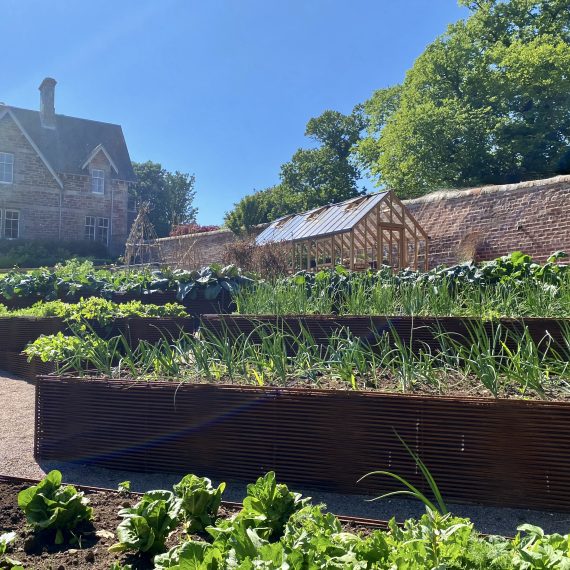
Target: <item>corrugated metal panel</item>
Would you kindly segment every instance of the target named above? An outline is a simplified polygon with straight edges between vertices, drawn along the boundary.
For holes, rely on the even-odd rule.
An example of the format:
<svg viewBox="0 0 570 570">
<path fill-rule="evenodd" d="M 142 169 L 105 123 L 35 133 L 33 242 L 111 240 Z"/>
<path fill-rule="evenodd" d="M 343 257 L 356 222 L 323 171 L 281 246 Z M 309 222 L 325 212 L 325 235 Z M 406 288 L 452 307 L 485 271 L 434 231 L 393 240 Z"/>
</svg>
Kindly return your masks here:
<svg viewBox="0 0 570 570">
<path fill-rule="evenodd" d="M 316 209 L 294 215 L 284 223 L 281 222 L 290 216 L 283 217 L 275 221 L 256 238 L 256 244 L 261 245 L 272 242 L 289 241 L 312 238 L 348 231 L 369 212 L 387 196 L 388 192 L 381 192 L 324 207 L 322 212 L 313 219 L 309 219 L 311 214 L 322 208 Z M 353 201 L 363 199 L 354 209 L 346 210 L 346 206 Z"/>
<path fill-rule="evenodd" d="M 426 491 L 415 465 L 393 433 L 395 429 L 421 457 L 434 476 L 446 500 L 504 506 L 570 511 L 570 458 L 568 438 L 570 431 L 570 403 L 417 396 L 363 392 L 223 386 L 43 377 L 37 383 L 36 457 L 43 460 L 71 461 L 141 471 L 193 472 L 223 478 L 252 479 L 273 468 L 281 481 L 344 493 L 383 493 L 397 488 L 393 480 L 378 476 L 356 483 L 361 476 L 373 470 L 390 470 L 403 476 Z"/>
</svg>

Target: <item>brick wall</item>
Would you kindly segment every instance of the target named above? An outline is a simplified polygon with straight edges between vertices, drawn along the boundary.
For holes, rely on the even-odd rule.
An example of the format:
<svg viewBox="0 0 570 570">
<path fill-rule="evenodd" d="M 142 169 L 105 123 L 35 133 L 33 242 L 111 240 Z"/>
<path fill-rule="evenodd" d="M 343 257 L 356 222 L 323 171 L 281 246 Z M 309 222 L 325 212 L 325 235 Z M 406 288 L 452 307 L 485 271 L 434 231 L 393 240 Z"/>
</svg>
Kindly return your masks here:
<svg viewBox="0 0 570 570">
<path fill-rule="evenodd" d="M 407 207 L 430 237 L 430 266 L 441 264 L 450 264 L 467 259 L 488 260 L 518 250 L 524 251 L 539 261 L 544 261 L 552 252 L 562 249 L 570 252 L 570 176 L 566 175 L 548 179 L 523 182 L 516 184 L 437 192 L 412 200 L 404 201 Z"/>
<path fill-rule="evenodd" d="M 104 194 L 98 195 L 91 192 L 91 180 L 88 172 L 84 175 L 69 175 L 58 173 L 64 187 L 63 192 L 51 173 L 10 116 L 6 114 L 0 121 L 0 152 L 14 153 L 14 184 L 0 184 L 0 209 L 3 218 L 6 209 L 17 210 L 20 214 L 20 239 L 71 240 L 83 240 L 85 235 L 85 221 L 86 215 L 110 219 L 110 235 L 109 250 L 116 255 L 123 253 L 128 232 L 127 219 L 128 183 L 114 179 L 109 163 L 103 153 L 99 153 L 93 159 L 91 167 L 103 169 L 106 173 L 106 184 Z"/>
<path fill-rule="evenodd" d="M 406 206 L 430 236 L 430 267 L 440 264 L 450 264 L 469 259 L 488 260 L 520 249 L 533 256 L 536 260 L 543 261 L 553 252 L 560 249 L 570 252 L 570 176 L 560 176 L 551 179 L 530 181 L 509 185 L 436 192 L 417 199 L 405 201 Z M 161 239 L 161 248 L 166 263 L 173 263 L 186 253 L 196 267 L 215 262 L 222 262 L 224 246 L 236 239 L 230 230 L 220 230 L 213 232 Z"/>
<path fill-rule="evenodd" d="M 162 260 L 166 263 L 174 266 L 179 265 L 185 268 L 196 268 L 213 263 L 223 263 L 223 257 L 225 246 L 233 242 L 237 239 L 235 235 L 230 230 L 224 229 L 213 231 L 174 237 L 162 238 L 158 240 L 160 244 Z"/>
</svg>

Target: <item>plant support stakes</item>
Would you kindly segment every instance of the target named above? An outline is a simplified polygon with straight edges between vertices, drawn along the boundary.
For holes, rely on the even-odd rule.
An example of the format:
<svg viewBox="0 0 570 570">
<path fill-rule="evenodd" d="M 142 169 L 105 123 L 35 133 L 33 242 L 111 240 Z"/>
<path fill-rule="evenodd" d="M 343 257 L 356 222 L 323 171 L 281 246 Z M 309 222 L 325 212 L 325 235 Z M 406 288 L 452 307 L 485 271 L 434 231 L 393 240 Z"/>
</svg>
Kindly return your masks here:
<svg viewBox="0 0 570 570">
<path fill-rule="evenodd" d="M 396 270 L 407 268 L 427 270 L 429 265 L 429 253 L 428 236 L 402 203 L 391 191 L 357 197 L 338 204 L 332 204 L 299 214 L 286 216 L 275 221 L 256 238 L 256 245 L 278 242 L 291 243 L 290 270 L 295 271 L 303 269 L 316 271 L 341 265 L 353 270 L 361 271 L 386 265 Z"/>
</svg>

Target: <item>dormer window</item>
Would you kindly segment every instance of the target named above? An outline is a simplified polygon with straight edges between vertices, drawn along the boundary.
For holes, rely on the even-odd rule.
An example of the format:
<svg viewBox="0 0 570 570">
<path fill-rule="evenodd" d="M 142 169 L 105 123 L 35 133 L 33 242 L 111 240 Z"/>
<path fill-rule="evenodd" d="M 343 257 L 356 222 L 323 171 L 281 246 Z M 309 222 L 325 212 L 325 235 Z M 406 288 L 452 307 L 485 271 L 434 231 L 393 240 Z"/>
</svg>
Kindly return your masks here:
<svg viewBox="0 0 570 570">
<path fill-rule="evenodd" d="M 93 169 L 91 172 L 91 188 L 93 193 L 104 194 L 105 178 L 105 171 L 98 169 Z"/>
<path fill-rule="evenodd" d="M 0 152 L 0 183 L 11 184 L 13 183 L 13 173 L 14 155 L 9 153 Z"/>
</svg>

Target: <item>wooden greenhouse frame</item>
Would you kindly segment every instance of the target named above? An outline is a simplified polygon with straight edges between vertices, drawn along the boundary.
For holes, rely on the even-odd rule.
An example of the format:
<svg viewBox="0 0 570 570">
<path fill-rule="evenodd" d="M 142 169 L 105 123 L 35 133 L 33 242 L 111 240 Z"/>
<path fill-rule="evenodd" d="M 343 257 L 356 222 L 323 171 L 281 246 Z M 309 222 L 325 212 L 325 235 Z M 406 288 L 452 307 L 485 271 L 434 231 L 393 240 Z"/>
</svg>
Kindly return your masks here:
<svg viewBox="0 0 570 570">
<path fill-rule="evenodd" d="M 291 243 L 290 270 L 295 271 L 303 269 L 314 271 L 324 268 L 342 265 L 352 270 L 364 270 L 387 265 L 396 270 L 408 267 L 413 269 L 427 271 L 429 266 L 429 237 L 403 204 L 391 191 L 358 197 L 338 204 L 332 204 L 306 212 L 283 217 L 271 223 L 256 239 L 257 246 L 272 243 Z"/>
</svg>

